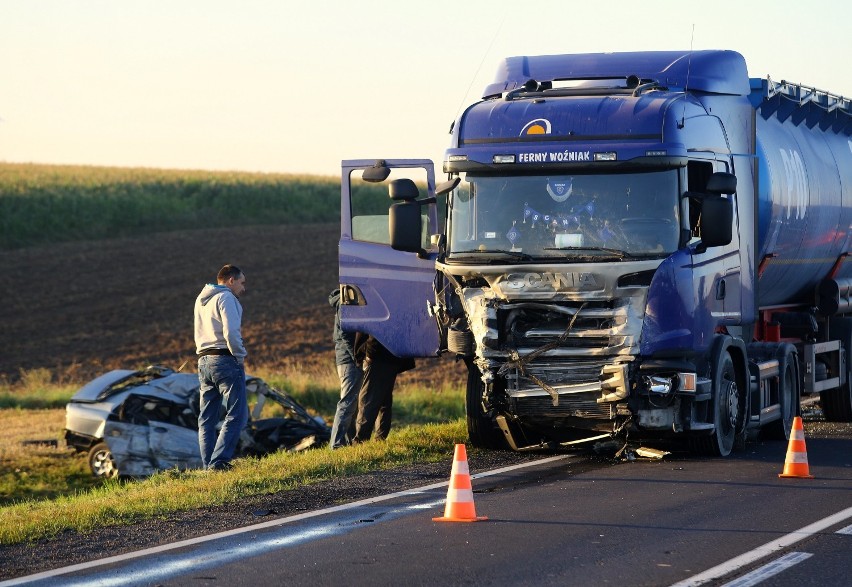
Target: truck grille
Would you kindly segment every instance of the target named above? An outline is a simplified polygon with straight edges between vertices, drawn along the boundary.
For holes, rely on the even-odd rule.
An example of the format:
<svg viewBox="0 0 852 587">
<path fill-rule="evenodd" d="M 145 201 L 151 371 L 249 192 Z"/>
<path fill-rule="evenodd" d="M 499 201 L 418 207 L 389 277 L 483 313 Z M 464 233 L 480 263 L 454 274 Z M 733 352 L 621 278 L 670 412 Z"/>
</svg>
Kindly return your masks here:
<svg viewBox="0 0 852 587">
<path fill-rule="evenodd" d="M 540 380 L 554 387 L 571 386 L 582 384 L 598 384 L 602 367 L 605 363 L 601 361 L 588 361 L 564 359 L 558 361 L 549 361 L 545 360 L 533 361 L 524 364 L 523 369 L 515 367 L 507 371 L 507 389 L 522 391 L 541 388 L 536 380 Z"/>
<path fill-rule="evenodd" d="M 600 292 L 576 294 L 572 300 L 568 296 L 539 301 L 517 298 L 497 298 L 486 288 L 469 288 L 464 290 L 465 304 L 475 345 L 475 360 L 485 382 L 502 379 L 507 406 L 514 415 L 542 421 L 574 417 L 580 419 L 611 420 L 616 417 L 614 402 L 597 403 L 599 398 L 612 395 L 610 376 L 605 385 L 601 380 L 602 369 L 630 363 L 638 352 L 647 288 L 617 288 L 613 284 Z M 558 397 L 557 406 L 553 405 L 552 393 Z"/>
<path fill-rule="evenodd" d="M 562 302 L 558 304 L 532 303 L 527 302 L 501 305 L 495 316 L 494 331 L 504 333 L 498 346 L 505 349 L 516 349 L 522 356 L 546 346 L 548 355 L 616 354 L 635 343 L 629 327 L 629 298 L 610 301 L 578 302 Z"/>
<path fill-rule="evenodd" d="M 602 394 L 600 377 L 603 366 L 612 364 L 619 356 L 618 362 L 629 361 L 635 349 L 640 321 L 631 317 L 631 297 L 603 301 L 565 301 L 558 303 L 536 303 L 526 302 L 501 304 L 492 316 L 489 332 L 506 334 L 484 353 L 492 367 L 505 378 L 507 396 L 515 414 L 520 417 L 552 419 L 566 417 L 606 420 L 615 419 L 615 407 L 610 403 L 597 403 Z M 559 396 L 555 407 L 551 395 L 555 391 Z"/>
<path fill-rule="evenodd" d="M 601 361 L 563 360 L 556 362 L 536 362 L 525 365 L 523 371 L 518 368 L 504 369 L 507 393 L 515 405 L 517 415 L 554 417 L 571 416 L 608 419 L 612 417 L 610 404 L 598 404 L 596 400 L 601 396 L 600 375 L 603 365 Z M 558 393 L 559 398 L 558 405 L 554 407 L 551 395 L 544 390 L 539 382 L 545 383 Z"/>
<path fill-rule="evenodd" d="M 538 417 L 556 418 L 569 416 L 598 419 L 613 419 L 615 415 L 613 405 L 608 403 L 598 404 L 596 400 L 601 393 L 580 393 L 578 394 L 560 394 L 558 405 L 553 407 L 551 396 L 545 395 L 514 397 L 510 398 L 510 404 L 514 406 L 513 412 L 519 417 L 540 418 Z"/>
</svg>

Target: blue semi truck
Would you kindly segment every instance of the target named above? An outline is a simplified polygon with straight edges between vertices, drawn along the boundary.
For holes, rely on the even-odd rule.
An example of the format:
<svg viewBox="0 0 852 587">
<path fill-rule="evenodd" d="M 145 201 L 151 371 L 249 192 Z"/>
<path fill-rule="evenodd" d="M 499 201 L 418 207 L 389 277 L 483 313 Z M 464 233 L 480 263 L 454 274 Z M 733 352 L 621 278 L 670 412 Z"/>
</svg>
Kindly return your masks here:
<svg viewBox="0 0 852 587">
<path fill-rule="evenodd" d="M 700 453 L 723 456 L 760 430 L 785 439 L 804 398 L 818 398 L 827 420 L 852 421 L 852 209 L 852 107 L 849 100 L 825 91 L 771 79 L 749 79 L 744 58 L 734 51 L 612 53 L 510 57 L 501 62 L 495 81 L 454 121 L 442 168 L 448 180 L 437 186 L 431 160 L 364 159 L 343 162 L 340 255 L 343 328 L 372 334 L 397 356 L 428 357 L 450 352 L 467 364 L 466 413 L 471 444 L 522 450 L 603 439 L 682 438 Z M 385 181 L 391 199 L 387 213 L 370 213 L 359 201 L 369 185 Z"/>
</svg>

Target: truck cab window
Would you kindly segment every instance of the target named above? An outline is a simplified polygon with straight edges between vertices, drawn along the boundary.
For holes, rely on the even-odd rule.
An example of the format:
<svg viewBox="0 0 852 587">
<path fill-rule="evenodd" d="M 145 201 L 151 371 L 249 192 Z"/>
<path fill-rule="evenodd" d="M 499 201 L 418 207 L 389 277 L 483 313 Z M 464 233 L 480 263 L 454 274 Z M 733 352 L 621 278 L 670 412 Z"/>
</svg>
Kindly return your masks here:
<svg viewBox="0 0 852 587">
<path fill-rule="evenodd" d="M 705 194 L 709 179 L 715 171 L 726 171 L 727 167 L 717 162 L 708 161 L 690 160 L 687 166 L 687 191 L 696 194 Z M 701 234 L 700 218 L 701 216 L 701 199 L 687 198 L 688 217 L 690 232 L 690 244 L 700 240 Z"/>
<path fill-rule="evenodd" d="M 449 253 L 471 253 L 490 251 L 515 251 L 538 257 L 567 257 L 565 252 L 580 249 L 614 249 L 630 255 L 666 255 L 678 249 L 679 232 L 678 176 L 675 170 L 635 173 L 609 174 L 564 174 L 501 176 L 467 174 L 452 196 Z"/>
<path fill-rule="evenodd" d="M 687 173 L 688 191 L 701 192 L 705 190 L 708 181 L 714 170 L 712 162 L 704 161 L 690 160 L 687 166 Z"/>
<path fill-rule="evenodd" d="M 388 225 L 388 210 L 391 203 L 388 192 L 388 185 L 393 179 L 408 178 L 416 183 L 420 191 L 420 198 L 425 198 L 427 194 L 425 169 L 419 168 L 393 168 L 388 178 L 380 183 L 371 183 L 362 180 L 359 173 L 353 174 L 351 178 L 350 199 L 352 226 L 352 239 L 362 241 L 383 244 L 390 244 L 390 239 Z M 422 230 L 426 246 L 423 248 L 428 248 L 428 227 Z M 427 208 L 423 207 L 424 224 L 428 224 Z"/>
</svg>

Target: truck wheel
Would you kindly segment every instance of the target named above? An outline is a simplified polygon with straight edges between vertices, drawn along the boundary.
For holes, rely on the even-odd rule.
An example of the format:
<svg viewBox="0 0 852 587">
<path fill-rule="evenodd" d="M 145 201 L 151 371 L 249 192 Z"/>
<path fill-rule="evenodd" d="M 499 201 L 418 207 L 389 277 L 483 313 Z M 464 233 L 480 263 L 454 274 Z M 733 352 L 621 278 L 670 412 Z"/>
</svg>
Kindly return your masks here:
<svg viewBox="0 0 852 587">
<path fill-rule="evenodd" d="M 852 362 L 852 320 L 845 318 L 836 318 L 831 321 L 829 327 L 843 344 L 846 364 L 846 382 L 839 388 L 820 392 L 820 402 L 825 420 L 847 422 L 852 421 Z"/>
<path fill-rule="evenodd" d="M 770 423 L 763 431 L 766 438 L 778 440 L 788 440 L 792 426 L 793 419 L 799 412 L 800 384 L 797 351 L 792 345 L 784 345 L 778 349 L 777 358 L 779 362 L 779 399 L 781 418 L 777 421 Z"/>
<path fill-rule="evenodd" d="M 105 442 L 101 442 L 94 445 L 90 450 L 88 456 L 89 465 L 94 475 L 99 478 L 114 478 L 118 476 L 118 469 L 113 458 L 111 451 Z"/>
<path fill-rule="evenodd" d="M 742 400 L 740 387 L 737 380 L 736 371 L 732 357 L 727 351 L 723 351 L 715 367 L 713 380 L 714 392 L 714 402 L 713 411 L 715 428 L 711 436 L 693 439 L 692 446 L 695 451 L 705 455 L 725 457 L 729 455 L 733 449 L 740 424 Z"/>
<path fill-rule="evenodd" d="M 505 449 L 506 445 L 501 433 L 496 427 L 492 419 L 485 414 L 482 407 L 483 383 L 478 369 L 473 365 L 469 366 L 465 400 L 465 409 L 468 433 L 471 445 L 478 448 L 495 449 Z"/>
</svg>

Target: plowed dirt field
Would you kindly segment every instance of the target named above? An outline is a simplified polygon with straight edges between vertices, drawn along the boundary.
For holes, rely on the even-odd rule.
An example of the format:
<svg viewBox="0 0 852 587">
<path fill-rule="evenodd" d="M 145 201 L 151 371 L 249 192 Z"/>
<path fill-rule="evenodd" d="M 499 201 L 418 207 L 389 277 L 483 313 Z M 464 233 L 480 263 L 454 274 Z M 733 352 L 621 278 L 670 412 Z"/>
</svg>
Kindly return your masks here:
<svg viewBox="0 0 852 587">
<path fill-rule="evenodd" d="M 258 366 L 284 372 L 295 369 L 309 372 L 333 368 L 333 347 L 331 337 L 333 314 L 326 297 L 338 282 L 337 249 L 339 226 L 335 223 L 295 226 L 261 226 L 155 234 L 144 237 L 70 243 L 0 253 L 6 291 L 0 310 L 3 343 L 0 347 L 0 376 L 14 382 L 22 371 L 48 367 L 58 380 L 83 382 L 112 368 L 142 368 L 157 363 L 176 368 L 188 360 L 185 371 L 196 370 L 192 332 L 192 309 L 195 298 L 205 282 L 214 281 L 216 272 L 225 262 L 239 265 L 247 276 L 247 291 L 241 299 L 244 309 L 243 334 L 249 354 L 247 372 Z M 418 360 L 418 368 L 402 377 L 400 383 L 415 380 L 437 381 L 449 377 L 462 383 L 463 366 L 447 358 Z"/>
</svg>

